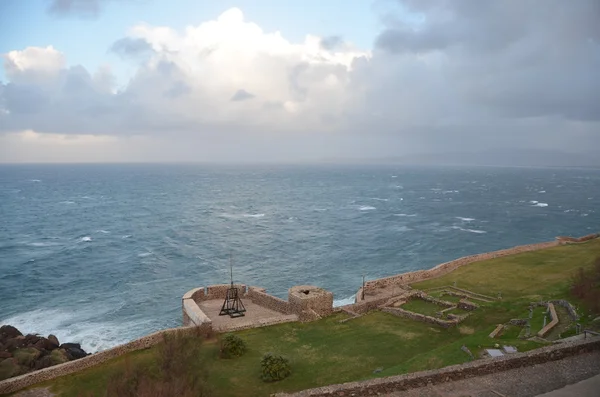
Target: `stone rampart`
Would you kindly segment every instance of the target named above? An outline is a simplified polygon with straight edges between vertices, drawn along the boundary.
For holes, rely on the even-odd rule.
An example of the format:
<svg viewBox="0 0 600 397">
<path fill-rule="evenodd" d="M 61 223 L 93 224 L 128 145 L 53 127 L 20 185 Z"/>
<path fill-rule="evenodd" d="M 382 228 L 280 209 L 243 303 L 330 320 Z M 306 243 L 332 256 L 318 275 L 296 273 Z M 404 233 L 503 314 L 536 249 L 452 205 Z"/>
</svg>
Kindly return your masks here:
<svg viewBox="0 0 600 397">
<path fill-rule="evenodd" d="M 553 345 L 526 352 L 516 353 L 497 358 L 490 358 L 472 361 L 464 364 L 450 366 L 436 370 L 431 370 L 407 374 L 327 386 L 302 391 L 291 394 L 279 393 L 276 397 L 311 397 L 354 396 L 358 397 L 365 396 L 382 395 L 426 386 L 429 384 L 433 385 L 485 375 L 558 360 L 569 357 L 600 350 L 600 338 L 592 338 L 592 339 Z"/>
<path fill-rule="evenodd" d="M 538 332 L 537 336 L 542 338 L 553 328 L 558 324 L 559 320 L 555 310 L 554 305 L 553 303 L 548 303 L 548 308 L 550 312 L 551 320 L 544 328 Z"/>
<path fill-rule="evenodd" d="M 141 350 L 149 348 L 163 341 L 165 336 L 178 333 L 189 334 L 196 334 L 200 337 L 210 331 L 205 325 L 201 327 L 192 327 L 168 329 L 151 334 L 119 346 L 96 353 L 77 360 L 71 361 L 65 363 L 42 369 L 19 376 L 0 381 L 0 394 L 15 392 L 26 387 L 45 381 L 53 379 L 86 369 L 133 351 Z"/>
<path fill-rule="evenodd" d="M 289 302 L 274 296 L 270 295 L 266 293 L 266 289 L 252 286 L 248 288 L 247 297 L 253 302 L 259 305 L 278 312 L 285 314 L 290 314 L 291 312 Z"/>
<path fill-rule="evenodd" d="M 291 311 L 299 316 L 300 321 L 312 321 L 332 314 L 333 310 L 333 294 L 330 292 L 318 287 L 312 286 L 295 286 L 289 289 L 288 300 Z"/>
<path fill-rule="evenodd" d="M 476 304 L 465 299 L 462 299 L 458 302 L 457 307 L 460 309 L 467 311 L 471 311 L 475 310 L 479 308 L 479 305 Z"/>
<path fill-rule="evenodd" d="M 429 270 L 420 270 L 382 278 L 365 282 L 365 292 L 374 289 L 387 287 L 393 285 L 398 285 L 414 283 L 442 276 L 453 271 L 462 266 L 476 262 L 532 251 L 558 246 L 562 243 L 558 241 L 545 242 L 534 244 L 519 246 L 507 249 L 463 257 L 455 260 L 440 264 Z"/>
<path fill-rule="evenodd" d="M 441 326 L 445 328 L 448 328 L 456 325 L 459 322 L 456 320 L 446 320 L 432 317 L 398 308 L 393 308 L 385 307 L 380 309 L 381 311 L 389 313 L 393 315 L 427 323 Z"/>
<path fill-rule="evenodd" d="M 231 284 L 220 284 L 218 285 L 211 285 L 205 288 L 205 294 L 202 300 L 225 299 L 227 290 L 231 288 Z M 245 295 L 248 287 L 244 284 L 234 284 L 234 287 L 238 288 L 238 291 L 241 296 Z"/>
<path fill-rule="evenodd" d="M 573 321 L 577 321 L 579 318 L 575 309 L 568 301 L 564 300 L 552 300 L 551 303 L 562 306 L 567 309 L 568 312 L 570 316 Z"/>
</svg>

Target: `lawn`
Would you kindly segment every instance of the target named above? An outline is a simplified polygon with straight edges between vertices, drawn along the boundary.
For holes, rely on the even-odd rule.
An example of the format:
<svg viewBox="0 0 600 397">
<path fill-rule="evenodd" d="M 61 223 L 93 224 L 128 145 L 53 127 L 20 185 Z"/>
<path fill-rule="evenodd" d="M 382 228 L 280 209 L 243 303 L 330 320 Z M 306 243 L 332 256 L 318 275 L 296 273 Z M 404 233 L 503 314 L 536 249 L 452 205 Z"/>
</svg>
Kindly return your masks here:
<svg viewBox="0 0 600 397">
<path fill-rule="evenodd" d="M 499 340 L 487 337 L 497 324 L 505 323 L 510 319 L 528 317 L 528 307 L 531 302 L 556 298 L 566 298 L 577 305 L 577 301 L 569 296 L 569 280 L 578 267 L 589 267 L 600 254 L 600 239 L 582 244 L 563 246 L 475 263 L 461 268 L 440 278 L 414 284 L 413 288 L 424 289 L 457 283 L 458 287 L 490 295 L 501 291 L 504 299 L 484 304 L 456 327 L 447 329 L 401 318 L 382 312 L 373 312 L 344 323 L 338 322 L 346 316 L 340 313 L 312 323 L 290 323 L 242 331 L 235 333 L 247 342 L 249 351 L 240 358 L 227 360 L 219 358 L 219 348 L 216 340 L 205 341 L 198 354 L 196 363 L 189 370 L 207 374 L 206 380 L 215 396 L 265 396 L 280 391 L 293 391 L 331 384 L 436 368 L 470 361 L 470 357 L 460 349 L 464 344 L 477 357 L 483 349 L 499 343 L 516 346 L 520 351 L 541 347 L 539 343 L 517 339 L 519 327 L 509 328 Z M 150 373 L 158 373 L 157 358 L 158 346 L 148 350 L 127 355 L 90 369 L 45 383 L 62 396 L 73 397 L 80 395 L 103 396 L 109 378 L 122 372 L 126 365 L 142 367 Z M 291 360 L 292 375 L 283 381 L 266 384 L 259 379 L 260 358 L 266 351 L 282 354 Z M 430 314 L 440 310 L 440 306 L 420 300 L 415 300 L 403 305 L 405 309 Z M 532 319 L 532 335 L 542 326 L 544 308 L 537 308 Z M 596 314 L 586 312 L 587 319 Z"/>
<path fill-rule="evenodd" d="M 423 314 L 429 316 L 435 317 L 437 312 L 439 312 L 442 310 L 447 309 L 447 307 L 438 305 L 434 303 L 420 299 L 415 298 L 410 300 L 401 306 L 402 309 L 417 313 Z"/>
</svg>

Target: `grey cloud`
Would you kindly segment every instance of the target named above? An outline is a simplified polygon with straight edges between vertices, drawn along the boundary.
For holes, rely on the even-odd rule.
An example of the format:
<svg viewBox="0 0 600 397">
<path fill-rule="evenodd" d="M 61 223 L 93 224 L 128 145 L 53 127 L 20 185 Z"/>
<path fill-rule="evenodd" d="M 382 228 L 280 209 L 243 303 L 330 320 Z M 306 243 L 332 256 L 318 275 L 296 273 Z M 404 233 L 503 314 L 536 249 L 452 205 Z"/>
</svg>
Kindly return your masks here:
<svg viewBox="0 0 600 397">
<path fill-rule="evenodd" d="M 172 86 L 163 93 L 164 96 L 170 98 L 178 98 L 185 95 L 190 93 L 191 91 L 191 87 L 184 82 L 182 81 L 178 81 L 174 83 L 173 82 Z"/>
<path fill-rule="evenodd" d="M 101 9 L 102 4 L 111 0 L 52 0 L 47 10 L 49 13 L 57 15 L 74 15 L 94 17 L 98 15 Z"/>
<path fill-rule="evenodd" d="M 110 48 L 110 51 L 115 53 L 123 57 L 136 57 L 149 54 L 153 51 L 152 47 L 145 39 L 139 38 L 131 38 L 127 37 L 121 39 L 114 42 Z"/>
<path fill-rule="evenodd" d="M 338 48 L 344 44 L 344 43 L 343 39 L 339 36 L 328 36 L 330 37 L 325 37 L 321 39 L 320 44 L 321 48 L 325 49 L 326 50 L 333 50 Z"/>
<path fill-rule="evenodd" d="M 231 98 L 231 101 L 237 102 L 239 101 L 243 101 L 247 100 L 252 99 L 256 96 L 252 94 L 243 89 L 239 89 Z"/>
</svg>

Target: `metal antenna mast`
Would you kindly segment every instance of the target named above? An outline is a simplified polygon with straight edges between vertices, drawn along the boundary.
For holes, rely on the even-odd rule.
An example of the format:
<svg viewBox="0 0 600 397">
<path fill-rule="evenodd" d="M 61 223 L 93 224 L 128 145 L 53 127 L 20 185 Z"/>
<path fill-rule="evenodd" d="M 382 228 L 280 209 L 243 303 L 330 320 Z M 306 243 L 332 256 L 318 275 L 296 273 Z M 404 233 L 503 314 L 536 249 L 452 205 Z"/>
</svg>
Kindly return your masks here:
<svg viewBox="0 0 600 397">
<path fill-rule="evenodd" d="M 230 250 L 230 288 L 226 292 L 226 297 L 220 312 L 219 315 L 228 315 L 233 318 L 236 317 L 240 317 L 245 315 L 246 310 L 239 296 L 238 288 L 234 286 L 233 277 L 232 254 Z"/>
</svg>

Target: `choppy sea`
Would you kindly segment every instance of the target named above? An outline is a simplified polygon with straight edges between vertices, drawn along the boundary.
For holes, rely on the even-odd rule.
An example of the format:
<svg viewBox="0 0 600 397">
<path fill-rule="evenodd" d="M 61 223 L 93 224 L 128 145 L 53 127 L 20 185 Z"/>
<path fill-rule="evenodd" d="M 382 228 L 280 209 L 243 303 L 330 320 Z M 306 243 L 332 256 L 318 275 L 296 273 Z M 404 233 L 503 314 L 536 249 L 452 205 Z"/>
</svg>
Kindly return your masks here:
<svg viewBox="0 0 600 397">
<path fill-rule="evenodd" d="M 270 293 L 286 299 L 289 286 L 312 283 L 332 291 L 337 304 L 350 303 L 364 276 L 369 279 L 426 268 L 461 256 L 554 239 L 557 235 L 578 236 L 600 231 L 600 169 L 453 167 L 356 166 L 78 165 L 4 165 L 0 167 L 0 324 L 13 324 L 24 332 L 53 333 L 62 341 L 81 342 L 86 351 L 98 351 L 157 330 L 181 325 L 181 296 L 190 289 L 204 285 L 229 282 L 229 254 L 233 255 L 234 281 L 265 287 Z"/>
</svg>

